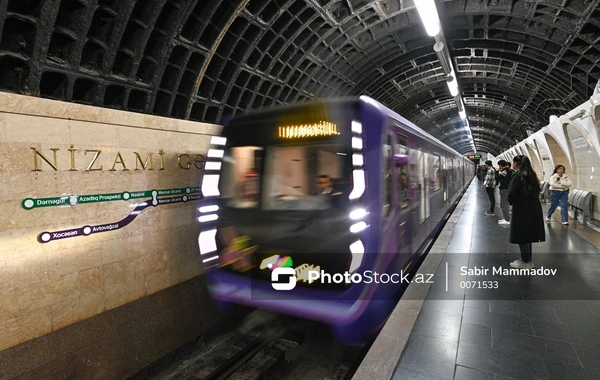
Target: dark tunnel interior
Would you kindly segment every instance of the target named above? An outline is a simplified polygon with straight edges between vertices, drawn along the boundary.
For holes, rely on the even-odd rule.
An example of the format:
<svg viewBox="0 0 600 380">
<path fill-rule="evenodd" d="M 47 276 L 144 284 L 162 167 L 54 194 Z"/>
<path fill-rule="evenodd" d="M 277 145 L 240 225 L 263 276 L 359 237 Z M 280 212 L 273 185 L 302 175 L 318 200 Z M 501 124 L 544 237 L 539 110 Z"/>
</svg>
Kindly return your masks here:
<svg viewBox="0 0 600 380">
<path fill-rule="evenodd" d="M 222 118 L 266 107 L 312 99 L 364 95 L 373 97 L 463 154 L 472 150 L 454 99 L 447 89 L 445 75 L 433 49 L 434 39 L 427 35 L 412 0 L 4 0 L 0 2 L 0 90 L 58 100 L 217 124 Z M 561 115 L 589 99 L 600 76 L 600 0 L 437 0 L 437 8 L 477 150 L 498 154 L 548 124 L 550 115 Z"/>
</svg>

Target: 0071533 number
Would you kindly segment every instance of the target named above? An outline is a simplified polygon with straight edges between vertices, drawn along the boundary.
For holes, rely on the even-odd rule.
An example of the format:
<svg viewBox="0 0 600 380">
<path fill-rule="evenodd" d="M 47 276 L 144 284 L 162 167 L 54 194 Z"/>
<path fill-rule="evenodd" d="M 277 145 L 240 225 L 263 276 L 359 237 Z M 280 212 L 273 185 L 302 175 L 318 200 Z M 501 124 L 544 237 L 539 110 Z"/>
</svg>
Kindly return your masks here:
<svg viewBox="0 0 600 380">
<path fill-rule="evenodd" d="M 460 283 L 460 287 L 464 289 L 464 288 L 469 289 L 494 289 L 498 288 L 498 281 L 461 281 Z"/>
</svg>

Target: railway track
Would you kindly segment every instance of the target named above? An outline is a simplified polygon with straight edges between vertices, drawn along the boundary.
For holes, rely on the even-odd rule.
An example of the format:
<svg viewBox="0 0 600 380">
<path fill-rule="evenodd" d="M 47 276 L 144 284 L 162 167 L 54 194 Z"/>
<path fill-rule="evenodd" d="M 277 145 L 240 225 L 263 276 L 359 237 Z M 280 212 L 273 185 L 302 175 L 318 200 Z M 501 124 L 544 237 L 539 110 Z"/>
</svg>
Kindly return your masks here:
<svg viewBox="0 0 600 380">
<path fill-rule="evenodd" d="M 251 321 L 241 328 L 242 334 L 253 338 L 244 344 L 242 348 L 207 374 L 206 369 L 196 374 L 197 377 L 205 380 L 242 379 L 265 378 L 273 367 L 278 367 L 282 362 L 295 357 L 294 351 L 298 349 L 304 340 L 304 334 L 294 329 L 292 319 L 280 317 L 272 317 L 267 314 L 259 313 L 250 317 Z"/>
<path fill-rule="evenodd" d="M 194 348 L 188 348 L 186 352 L 166 359 L 159 365 L 155 364 L 129 378 L 132 380 L 196 380 L 200 379 L 211 380 L 231 379 L 236 380 L 328 379 L 333 380 L 349 379 L 356 366 L 362 359 L 364 348 L 344 346 L 336 343 L 325 327 L 311 322 L 258 311 L 254 311 L 231 329 L 217 333 L 196 343 Z"/>
</svg>

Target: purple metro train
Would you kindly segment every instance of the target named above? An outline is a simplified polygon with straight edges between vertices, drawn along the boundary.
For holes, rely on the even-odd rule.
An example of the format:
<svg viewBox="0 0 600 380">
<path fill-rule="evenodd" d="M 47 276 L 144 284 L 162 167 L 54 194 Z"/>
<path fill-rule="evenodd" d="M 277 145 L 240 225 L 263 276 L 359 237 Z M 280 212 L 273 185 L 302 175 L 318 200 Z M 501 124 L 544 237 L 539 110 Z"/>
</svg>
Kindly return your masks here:
<svg viewBox="0 0 600 380">
<path fill-rule="evenodd" d="M 223 129 L 221 135 L 212 137 L 201 188 L 204 197 L 197 208 L 200 225 L 199 247 L 212 297 L 220 303 L 245 305 L 322 322 L 330 326 L 339 339 L 346 342 L 362 341 L 380 328 L 397 302 L 410 273 L 414 272 L 474 174 L 474 163 L 368 96 L 353 99 L 331 100 L 275 108 L 233 118 Z"/>
</svg>

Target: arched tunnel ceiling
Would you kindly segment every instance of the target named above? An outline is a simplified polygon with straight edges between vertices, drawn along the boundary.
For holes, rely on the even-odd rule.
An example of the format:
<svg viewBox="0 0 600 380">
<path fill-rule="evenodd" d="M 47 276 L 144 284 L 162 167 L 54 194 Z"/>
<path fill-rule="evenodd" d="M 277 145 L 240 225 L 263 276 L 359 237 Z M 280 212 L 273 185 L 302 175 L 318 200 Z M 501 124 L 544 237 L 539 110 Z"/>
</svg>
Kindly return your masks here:
<svg viewBox="0 0 600 380">
<path fill-rule="evenodd" d="M 274 105 L 327 97 L 370 95 L 462 153 L 469 153 L 471 148 L 433 48 L 434 38 L 427 36 L 411 0 L 0 0 L 0 90 L 42 97 L 170 117 L 217 123 L 227 116 Z M 550 115 L 566 113 L 589 98 L 600 76 L 600 0 L 436 0 L 442 28 L 457 75 L 477 150 L 497 154 L 547 124 Z"/>
</svg>

